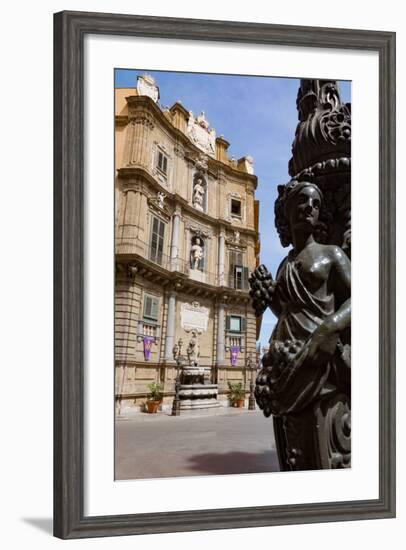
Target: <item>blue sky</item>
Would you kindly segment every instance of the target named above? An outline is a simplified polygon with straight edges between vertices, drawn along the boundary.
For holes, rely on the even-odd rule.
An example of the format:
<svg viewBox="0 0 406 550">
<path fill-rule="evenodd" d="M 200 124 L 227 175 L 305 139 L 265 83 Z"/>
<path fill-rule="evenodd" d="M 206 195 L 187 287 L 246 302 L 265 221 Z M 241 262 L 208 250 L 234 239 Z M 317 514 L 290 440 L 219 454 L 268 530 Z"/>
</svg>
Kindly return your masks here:
<svg viewBox="0 0 406 550">
<path fill-rule="evenodd" d="M 210 126 L 215 128 L 217 137 L 222 134 L 230 142 L 229 155 L 237 159 L 250 154 L 254 159 L 254 169 L 258 179 L 256 197 L 260 202 L 261 261 L 273 275 L 289 250 L 281 247 L 274 223 L 273 207 L 277 192 L 277 185 L 289 181 L 288 162 L 291 156 L 291 147 L 297 123 L 296 97 L 300 79 L 271 77 L 167 72 L 142 69 L 137 70 L 117 69 L 115 73 L 115 87 L 136 87 L 137 75 L 148 73 L 154 77 L 160 90 L 160 102 L 163 107 L 169 107 L 179 99 L 187 110 L 191 110 L 196 115 L 204 111 Z M 262 346 L 267 343 L 276 320 L 272 313 L 267 311 L 263 318 L 260 340 Z M 351 102 L 351 82 L 339 82 L 342 101 Z"/>
</svg>

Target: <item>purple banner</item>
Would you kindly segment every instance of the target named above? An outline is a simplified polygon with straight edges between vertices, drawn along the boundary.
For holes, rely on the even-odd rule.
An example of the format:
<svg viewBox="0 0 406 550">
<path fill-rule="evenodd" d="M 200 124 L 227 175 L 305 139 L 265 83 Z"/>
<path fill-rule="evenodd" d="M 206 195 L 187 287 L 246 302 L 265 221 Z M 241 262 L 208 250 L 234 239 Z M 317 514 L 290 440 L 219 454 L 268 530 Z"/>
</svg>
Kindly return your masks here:
<svg viewBox="0 0 406 550">
<path fill-rule="evenodd" d="M 154 341 L 154 337 L 144 336 L 143 340 L 144 346 L 144 357 L 146 361 L 149 361 L 152 344 Z"/>
<path fill-rule="evenodd" d="M 238 356 L 238 352 L 239 354 L 240 350 L 239 346 L 231 346 L 230 349 L 230 355 L 231 365 L 234 366 L 237 364 Z"/>
</svg>

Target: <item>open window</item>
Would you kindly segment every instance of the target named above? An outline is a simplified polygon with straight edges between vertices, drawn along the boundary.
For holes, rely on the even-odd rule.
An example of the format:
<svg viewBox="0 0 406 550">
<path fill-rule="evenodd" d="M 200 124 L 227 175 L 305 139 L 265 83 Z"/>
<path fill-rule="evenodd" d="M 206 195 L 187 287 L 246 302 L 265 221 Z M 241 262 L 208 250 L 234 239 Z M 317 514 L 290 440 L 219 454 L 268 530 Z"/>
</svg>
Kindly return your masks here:
<svg viewBox="0 0 406 550">
<path fill-rule="evenodd" d="M 231 203 L 230 207 L 231 215 L 235 217 L 241 218 L 242 216 L 242 205 L 241 200 L 235 198 L 231 198 Z"/>
<path fill-rule="evenodd" d="M 243 265 L 243 254 L 238 251 L 229 250 L 229 286 L 237 290 L 247 290 L 249 286 L 248 283 L 248 268 Z"/>
</svg>

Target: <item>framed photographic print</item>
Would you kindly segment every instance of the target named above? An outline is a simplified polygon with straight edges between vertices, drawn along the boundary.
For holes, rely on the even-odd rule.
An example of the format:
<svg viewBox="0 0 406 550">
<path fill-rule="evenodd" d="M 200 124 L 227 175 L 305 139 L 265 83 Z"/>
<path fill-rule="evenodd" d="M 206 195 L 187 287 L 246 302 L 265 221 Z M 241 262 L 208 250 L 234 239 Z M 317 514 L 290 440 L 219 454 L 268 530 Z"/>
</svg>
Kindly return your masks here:
<svg viewBox="0 0 406 550">
<path fill-rule="evenodd" d="M 74 538 L 393 517 L 395 512 L 395 33 L 73 12 L 55 14 L 55 389 L 54 534 L 61 538 Z"/>
</svg>

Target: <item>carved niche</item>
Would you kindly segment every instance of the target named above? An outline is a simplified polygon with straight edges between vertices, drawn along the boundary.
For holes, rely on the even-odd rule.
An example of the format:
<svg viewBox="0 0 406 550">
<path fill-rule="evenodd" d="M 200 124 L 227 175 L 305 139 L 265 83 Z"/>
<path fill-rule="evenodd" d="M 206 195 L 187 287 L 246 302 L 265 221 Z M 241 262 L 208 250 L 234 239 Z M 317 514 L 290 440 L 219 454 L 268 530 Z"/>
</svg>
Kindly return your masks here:
<svg viewBox="0 0 406 550">
<path fill-rule="evenodd" d="M 207 199 L 207 180 L 204 173 L 200 171 L 197 171 L 193 178 L 192 199 L 192 203 L 195 209 L 202 212 L 206 211 Z"/>
</svg>

